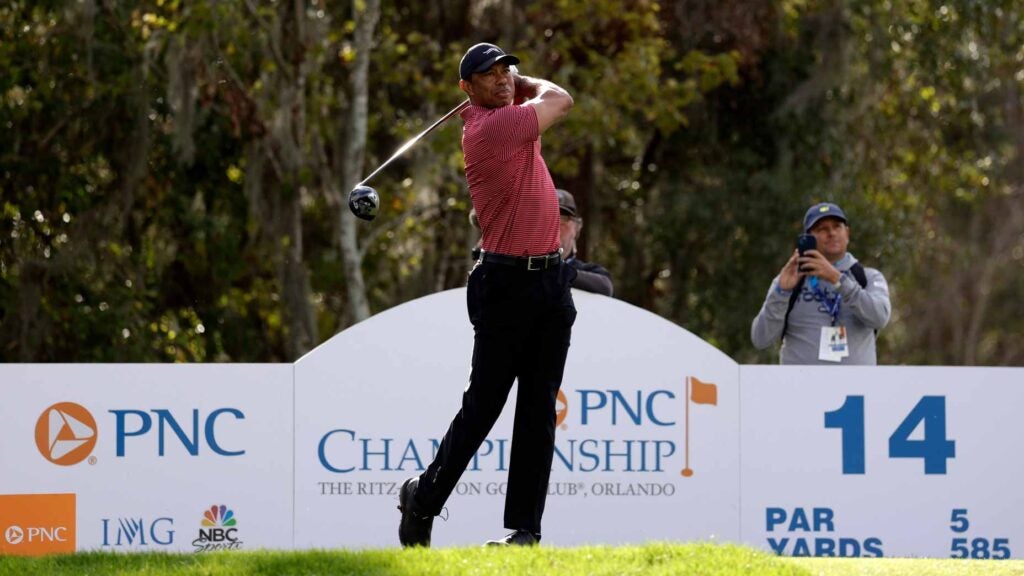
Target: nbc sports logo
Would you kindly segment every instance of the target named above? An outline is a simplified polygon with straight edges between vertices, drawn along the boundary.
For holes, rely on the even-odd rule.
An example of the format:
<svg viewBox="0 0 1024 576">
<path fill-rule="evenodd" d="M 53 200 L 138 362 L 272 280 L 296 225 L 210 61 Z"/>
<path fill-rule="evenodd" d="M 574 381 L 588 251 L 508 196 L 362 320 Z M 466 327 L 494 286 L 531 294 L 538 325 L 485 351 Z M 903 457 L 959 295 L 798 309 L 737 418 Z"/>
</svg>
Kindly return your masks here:
<svg viewBox="0 0 1024 576">
<path fill-rule="evenodd" d="M 224 505 L 214 505 L 204 512 L 198 537 L 192 543 L 196 552 L 207 552 L 221 550 L 233 550 L 241 548 L 242 544 L 238 537 L 237 520 L 234 516 L 234 512 Z"/>
<path fill-rule="evenodd" d="M 37 448 L 44 458 L 57 465 L 68 466 L 76 464 L 86 459 L 90 454 L 95 446 L 97 438 L 97 425 L 92 415 L 81 405 L 69 402 L 61 402 L 51 406 L 42 413 L 37 421 L 35 429 L 35 437 Z"/>
<path fill-rule="evenodd" d="M 234 517 L 234 512 L 223 505 L 218 506 L 214 505 L 210 509 L 205 511 L 203 519 L 200 524 L 205 527 L 211 527 L 220 526 L 227 527 L 234 526 L 238 523 Z"/>
</svg>

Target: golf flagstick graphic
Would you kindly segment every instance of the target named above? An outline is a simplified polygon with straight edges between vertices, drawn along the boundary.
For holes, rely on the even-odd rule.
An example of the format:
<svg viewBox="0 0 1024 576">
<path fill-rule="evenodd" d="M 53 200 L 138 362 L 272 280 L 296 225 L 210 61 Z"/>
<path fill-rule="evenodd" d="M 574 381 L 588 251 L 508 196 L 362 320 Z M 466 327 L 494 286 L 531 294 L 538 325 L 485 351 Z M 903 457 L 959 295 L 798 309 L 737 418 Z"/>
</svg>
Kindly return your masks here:
<svg viewBox="0 0 1024 576">
<path fill-rule="evenodd" d="M 685 477 L 692 477 L 693 471 L 689 465 L 689 453 L 690 439 L 689 435 L 690 423 L 690 403 L 717 405 L 717 385 L 710 383 L 706 383 L 694 377 L 687 377 L 686 381 L 685 436 L 685 459 L 684 468 L 680 474 Z"/>
</svg>

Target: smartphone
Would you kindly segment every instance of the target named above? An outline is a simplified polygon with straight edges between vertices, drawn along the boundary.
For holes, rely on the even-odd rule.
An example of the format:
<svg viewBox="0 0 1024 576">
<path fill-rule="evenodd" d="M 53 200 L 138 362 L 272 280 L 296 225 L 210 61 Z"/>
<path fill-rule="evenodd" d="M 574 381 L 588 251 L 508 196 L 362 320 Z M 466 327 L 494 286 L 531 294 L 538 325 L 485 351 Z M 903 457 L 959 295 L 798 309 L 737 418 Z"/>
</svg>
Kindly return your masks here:
<svg viewBox="0 0 1024 576">
<path fill-rule="evenodd" d="M 798 251 L 801 256 L 807 251 L 816 249 L 817 247 L 816 236 L 809 234 L 802 234 L 798 236 L 797 245 Z"/>
<path fill-rule="evenodd" d="M 818 249 L 817 248 L 816 236 L 809 234 L 801 234 L 798 238 L 797 243 L 798 255 L 803 256 L 806 251 Z M 807 271 L 801 268 L 800 267 L 799 272 L 805 272 Z"/>
</svg>

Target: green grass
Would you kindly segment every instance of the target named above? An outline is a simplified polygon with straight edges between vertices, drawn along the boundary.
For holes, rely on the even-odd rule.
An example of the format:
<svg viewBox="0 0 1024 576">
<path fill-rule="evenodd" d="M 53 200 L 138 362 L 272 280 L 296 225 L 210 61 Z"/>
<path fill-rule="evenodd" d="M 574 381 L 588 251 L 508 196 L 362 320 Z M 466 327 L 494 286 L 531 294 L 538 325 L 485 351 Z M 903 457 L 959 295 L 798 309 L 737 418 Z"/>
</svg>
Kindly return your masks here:
<svg viewBox="0 0 1024 576">
<path fill-rule="evenodd" d="M 991 576 L 1024 575 L 1024 561 L 935 560 L 923 559 L 839 559 L 783 558 L 740 546 L 703 544 L 649 544 L 645 546 L 557 548 L 551 547 L 504 549 L 465 548 L 347 551 L 342 550 L 295 552 L 227 552 L 204 555 L 178 554 L 129 554 L 93 553 L 37 558 L 0 557 L 0 576 L 103 575 L 168 575 L 239 576 L 243 575 L 404 576 L 457 575 L 478 576 L 684 575 L 721 576 L 743 574 L 762 576 L 806 576 L 831 575 L 910 576 L 930 575 L 953 576 Z"/>
<path fill-rule="evenodd" d="M 915 576 L 919 575 L 938 576 L 1001 576 L 1024 575 L 1024 560 L 974 560 L 885 558 L 879 559 L 852 559 L 794 558 L 788 560 L 798 566 L 807 569 L 809 574 L 833 576 L 894 576 L 898 575 Z"/>
</svg>

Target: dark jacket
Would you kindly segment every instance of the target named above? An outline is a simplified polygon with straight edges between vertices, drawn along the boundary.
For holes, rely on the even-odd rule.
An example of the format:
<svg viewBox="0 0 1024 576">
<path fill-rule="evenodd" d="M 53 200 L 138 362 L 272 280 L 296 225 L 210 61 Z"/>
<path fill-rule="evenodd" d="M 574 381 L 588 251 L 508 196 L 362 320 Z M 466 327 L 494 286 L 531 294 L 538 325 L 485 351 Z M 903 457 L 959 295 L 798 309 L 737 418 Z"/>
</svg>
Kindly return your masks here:
<svg viewBox="0 0 1024 576">
<path fill-rule="evenodd" d="M 574 257 L 571 257 L 565 261 L 577 270 L 577 275 L 576 279 L 573 283 L 573 287 L 590 292 L 601 294 L 611 297 L 613 294 L 613 283 L 609 271 L 600 265 L 584 262 Z"/>
</svg>

